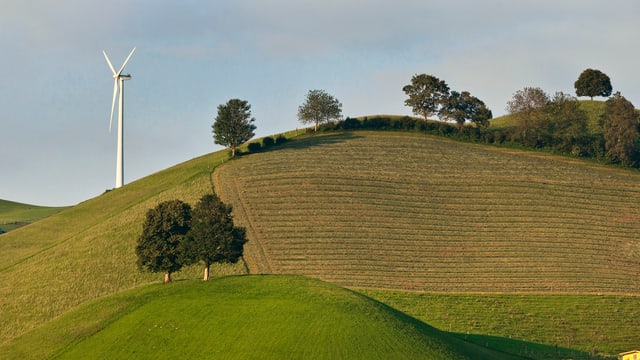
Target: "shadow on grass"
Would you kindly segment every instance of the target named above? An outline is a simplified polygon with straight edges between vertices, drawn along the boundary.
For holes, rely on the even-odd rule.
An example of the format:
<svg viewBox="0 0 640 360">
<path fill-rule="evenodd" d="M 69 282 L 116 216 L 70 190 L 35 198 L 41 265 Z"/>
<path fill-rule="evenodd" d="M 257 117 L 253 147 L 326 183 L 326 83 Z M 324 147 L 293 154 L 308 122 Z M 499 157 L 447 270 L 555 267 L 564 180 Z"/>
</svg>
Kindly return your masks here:
<svg viewBox="0 0 640 360">
<path fill-rule="evenodd" d="M 238 157 L 244 156 L 257 153 L 261 153 L 289 149 L 302 149 L 339 143 L 354 139 L 360 138 L 363 136 L 356 135 L 351 132 L 345 131 L 341 131 L 339 132 L 335 132 L 300 135 L 292 139 L 288 139 L 284 143 L 271 145 L 250 151 L 248 148 L 243 148 L 242 151 L 237 153 Z"/>
<path fill-rule="evenodd" d="M 569 359 L 578 360 L 594 360 L 617 359 L 617 356 L 594 355 L 584 351 L 552 345 L 530 342 L 522 340 L 503 337 L 478 334 L 470 334 L 451 332 L 438 329 L 393 307 L 353 290 L 353 292 L 374 302 L 408 322 L 422 329 L 427 336 L 439 333 L 444 337 L 451 338 L 450 343 L 473 358 L 490 358 L 494 360 L 535 359 L 565 360 Z"/>
<path fill-rule="evenodd" d="M 582 359 L 586 360 L 607 359 L 617 359 L 617 356 L 608 356 L 591 354 L 583 351 L 551 345 L 529 342 L 521 340 L 495 336 L 486 335 L 457 333 L 449 332 L 450 335 L 457 337 L 467 342 L 475 344 L 486 348 L 527 358 L 534 359 Z"/>
</svg>

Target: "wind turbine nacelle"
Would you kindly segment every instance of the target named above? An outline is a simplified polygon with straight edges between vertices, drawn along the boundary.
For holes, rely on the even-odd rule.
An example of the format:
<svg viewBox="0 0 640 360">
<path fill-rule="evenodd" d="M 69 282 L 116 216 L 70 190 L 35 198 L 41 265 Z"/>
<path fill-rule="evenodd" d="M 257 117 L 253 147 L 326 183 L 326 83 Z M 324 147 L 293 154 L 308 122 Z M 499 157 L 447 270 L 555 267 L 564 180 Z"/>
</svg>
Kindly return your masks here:
<svg viewBox="0 0 640 360">
<path fill-rule="evenodd" d="M 129 80 L 133 77 L 129 74 L 125 74 L 127 75 L 121 75 L 118 77 L 122 80 Z"/>
</svg>

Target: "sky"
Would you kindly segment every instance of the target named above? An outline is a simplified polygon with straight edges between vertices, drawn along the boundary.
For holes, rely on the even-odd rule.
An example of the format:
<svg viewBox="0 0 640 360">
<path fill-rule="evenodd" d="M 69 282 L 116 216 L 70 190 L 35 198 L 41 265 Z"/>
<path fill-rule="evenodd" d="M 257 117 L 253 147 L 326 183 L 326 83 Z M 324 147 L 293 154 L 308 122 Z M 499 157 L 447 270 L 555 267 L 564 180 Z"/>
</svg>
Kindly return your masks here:
<svg viewBox="0 0 640 360">
<path fill-rule="evenodd" d="M 223 148 L 214 143 L 211 128 L 219 105 L 237 97 L 250 103 L 258 138 L 302 127 L 295 116 L 309 89 L 323 89 L 343 103 L 343 115 L 352 117 L 377 114 L 411 115 L 401 88 L 416 74 L 431 74 L 445 81 L 453 91 L 467 91 L 485 102 L 496 117 L 506 113 L 505 106 L 515 92 L 527 86 L 539 87 L 550 94 L 560 91 L 575 95 L 573 84 L 585 68 L 599 69 L 610 77 L 614 89 L 640 108 L 640 3 L 636 0 L 483 0 L 366 0 L 200 0 L 108 0 L 4 0 L 0 17 L 0 67 L 3 73 L 0 89 L 0 199 L 47 206 L 68 206 L 90 199 L 115 186 L 117 126 L 108 131 L 114 80 L 101 51 L 106 51 L 117 70 L 133 47 L 137 49 L 123 72 L 133 77 L 125 83 L 125 184 L 185 161 Z"/>
</svg>

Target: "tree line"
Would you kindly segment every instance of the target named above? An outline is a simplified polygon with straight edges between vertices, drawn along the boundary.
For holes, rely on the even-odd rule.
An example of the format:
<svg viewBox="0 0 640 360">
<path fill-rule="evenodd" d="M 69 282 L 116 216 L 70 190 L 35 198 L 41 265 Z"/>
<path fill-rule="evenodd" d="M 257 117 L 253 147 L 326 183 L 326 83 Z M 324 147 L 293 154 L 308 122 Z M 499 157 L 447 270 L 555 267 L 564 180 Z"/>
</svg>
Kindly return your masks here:
<svg viewBox="0 0 640 360">
<path fill-rule="evenodd" d="M 215 263 L 227 262 L 234 263 L 238 261 L 243 253 L 243 246 L 246 242 L 246 230 L 242 227 L 235 226 L 231 215 L 232 206 L 224 203 L 214 194 L 203 196 L 193 209 L 189 204 L 177 199 L 163 202 L 148 210 L 141 234 L 138 239 L 136 249 L 138 269 L 153 272 L 164 272 L 164 283 L 171 282 L 171 274 L 179 270 L 184 266 L 201 262 L 204 266 L 204 274 L 203 278 L 206 282 L 210 277 L 210 266 Z"/>
<path fill-rule="evenodd" d="M 488 126 L 493 114 L 481 100 L 466 91 L 452 91 L 444 81 L 432 75 L 418 74 L 412 77 L 410 83 L 402 88 L 407 97 L 404 103 L 423 119 L 408 117 L 378 117 L 358 119 L 348 118 L 342 121 L 342 104 L 333 96 L 322 90 L 310 90 L 298 110 L 298 120 L 304 124 L 313 124 L 313 132 L 350 129 L 387 129 L 421 131 L 427 133 L 467 140 L 499 144 L 510 143 L 535 148 L 545 148 L 577 156 L 590 157 L 637 168 L 640 164 L 639 115 L 634 106 L 618 92 L 607 99 L 604 112 L 599 122 L 600 131 L 589 130 L 588 117 L 576 97 L 560 92 L 550 96 L 538 87 L 526 87 L 515 92 L 505 107 L 514 120 L 511 125 L 501 129 L 492 129 Z M 232 209 L 214 194 L 203 196 L 194 208 L 180 200 L 166 201 L 149 210 L 136 249 L 139 269 L 165 273 L 165 282 L 171 281 L 171 274 L 184 266 L 200 262 L 204 264 L 204 281 L 209 279 L 210 265 L 217 262 L 237 262 L 243 252 L 243 245 L 247 241 L 245 228 L 234 226 L 231 214 Z M 236 156 L 238 146 L 250 140 L 255 134 L 255 119 L 251 115 L 251 106 L 246 100 L 232 99 L 218 107 L 212 130 L 215 143 L 230 148 L 232 159 Z M 599 70 L 585 69 L 574 84 L 577 96 L 611 96 L 612 88 L 609 77 Z M 253 143 L 249 146 L 250 153 L 287 140 L 281 136 L 275 139 L 268 137 L 263 140 L 263 144 Z M 441 121 L 430 121 L 436 114 Z"/>
<path fill-rule="evenodd" d="M 600 121 L 601 132 L 589 131 L 587 115 L 581 108 L 577 98 L 561 92 L 549 96 L 541 88 L 527 87 L 514 93 L 506 108 L 515 120 L 514 124 L 504 129 L 490 129 L 489 125 L 493 115 L 484 102 L 466 91 L 452 91 L 445 81 L 432 75 L 415 74 L 410 83 L 402 88 L 406 95 L 405 105 L 411 107 L 414 114 L 422 117 L 425 122 L 437 115 L 440 120 L 457 124 L 458 129 L 450 130 L 445 126 L 440 126 L 440 131 L 448 134 L 457 133 L 458 137 L 468 137 L 485 140 L 491 143 L 515 143 L 534 148 L 546 148 L 576 156 L 591 157 L 626 166 L 640 166 L 640 143 L 638 139 L 638 117 L 632 104 L 618 92 L 607 101 L 604 115 Z M 256 128 L 247 100 L 233 99 L 218 107 L 218 113 L 212 126 L 215 143 L 229 147 L 231 151 L 231 156 L 235 158 L 237 146 L 251 139 Z M 342 120 L 342 104 L 333 96 L 322 90 L 309 90 L 304 103 L 298 107 L 298 120 L 304 124 L 312 123 L 314 133 L 322 126 L 336 120 Z M 577 96 L 599 96 L 606 97 L 611 95 L 612 89 L 609 77 L 599 70 L 585 69 L 574 83 Z M 355 127 L 354 122 L 337 127 Z M 470 125 L 476 129 L 472 131 L 464 125 Z M 417 125 L 418 129 L 433 127 Z M 322 129 L 336 128 L 330 125 Z"/>
</svg>

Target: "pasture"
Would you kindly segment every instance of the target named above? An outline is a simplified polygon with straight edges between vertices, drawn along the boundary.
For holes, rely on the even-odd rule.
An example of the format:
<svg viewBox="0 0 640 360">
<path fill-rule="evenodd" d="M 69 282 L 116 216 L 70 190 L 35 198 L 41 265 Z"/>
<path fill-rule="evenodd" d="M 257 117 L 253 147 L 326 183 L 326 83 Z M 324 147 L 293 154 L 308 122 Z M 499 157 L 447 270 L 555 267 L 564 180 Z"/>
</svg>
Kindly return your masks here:
<svg viewBox="0 0 640 360">
<path fill-rule="evenodd" d="M 440 331 L 380 303 L 348 290 L 309 278 L 286 276 L 233 276 L 205 282 L 186 281 L 165 285 L 148 286 L 87 304 L 0 348 L 0 357 L 9 356 L 27 359 L 134 358 L 139 359 L 214 358 L 249 359 L 498 359 L 518 359 L 518 357 L 487 350 Z"/>
<path fill-rule="evenodd" d="M 62 211 L 66 207 L 48 207 L 31 205 L 4 200 L 0 200 L 0 229 L 6 231 L 10 231 L 38 220 Z"/>
<path fill-rule="evenodd" d="M 84 202 L 32 224 L 7 233 L 0 236 L 0 301 L 0 344 L 5 342 L 38 326 L 85 302 L 150 282 L 161 280 L 162 274 L 140 273 L 136 266 L 135 244 L 142 229 L 146 211 L 163 201 L 178 198 L 193 204 L 203 195 L 211 192 L 210 173 L 213 168 L 227 159 L 227 152 L 221 151 L 189 161 Z M 215 274 L 239 274 L 247 272 L 242 263 L 234 265 L 223 265 L 215 268 Z M 175 280 L 200 278 L 202 269 L 197 265 L 174 275 Z"/>
</svg>

